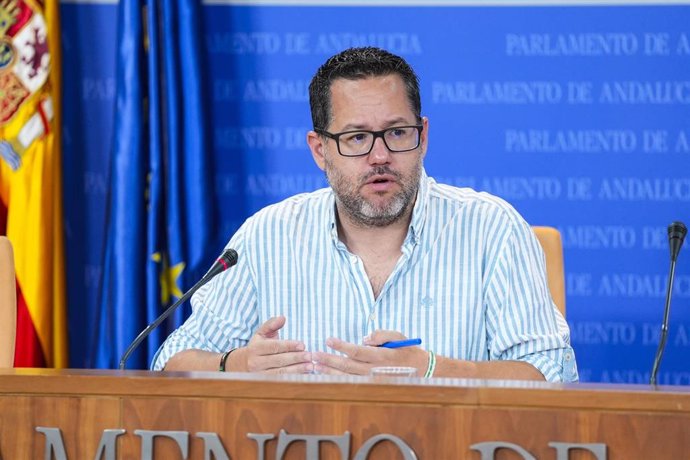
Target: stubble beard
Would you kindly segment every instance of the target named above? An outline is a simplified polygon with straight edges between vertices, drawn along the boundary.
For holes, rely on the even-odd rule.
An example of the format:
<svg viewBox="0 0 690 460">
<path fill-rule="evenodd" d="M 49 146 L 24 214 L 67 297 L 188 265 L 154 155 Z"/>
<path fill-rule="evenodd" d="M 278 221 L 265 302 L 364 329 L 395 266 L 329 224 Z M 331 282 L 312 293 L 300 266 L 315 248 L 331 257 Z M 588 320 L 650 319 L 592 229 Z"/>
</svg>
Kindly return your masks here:
<svg viewBox="0 0 690 460">
<path fill-rule="evenodd" d="M 421 157 L 416 163 L 410 175 L 406 177 L 386 166 L 378 166 L 359 179 L 356 184 L 352 184 L 332 163 L 326 155 L 325 162 L 325 171 L 327 179 L 335 195 L 339 211 L 344 212 L 353 224 L 365 227 L 384 227 L 396 222 L 404 217 L 414 201 L 418 190 L 421 174 Z M 393 176 L 401 188 L 394 196 L 387 201 L 379 204 L 369 201 L 360 194 L 360 189 L 372 175 L 385 174 Z"/>
</svg>

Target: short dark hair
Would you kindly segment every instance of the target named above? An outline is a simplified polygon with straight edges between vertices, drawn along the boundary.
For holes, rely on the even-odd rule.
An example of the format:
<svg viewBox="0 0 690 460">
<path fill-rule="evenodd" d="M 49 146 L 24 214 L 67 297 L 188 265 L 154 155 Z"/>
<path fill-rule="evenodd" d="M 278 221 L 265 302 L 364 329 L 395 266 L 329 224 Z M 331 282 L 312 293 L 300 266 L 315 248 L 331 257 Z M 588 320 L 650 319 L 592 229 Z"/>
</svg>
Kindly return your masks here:
<svg viewBox="0 0 690 460">
<path fill-rule="evenodd" d="M 405 84 L 410 106 L 418 122 L 421 122 L 421 102 L 418 77 L 412 68 L 404 59 L 385 50 L 374 47 L 360 47 L 358 48 L 349 48 L 330 58 L 318 69 L 309 86 L 310 103 L 313 127 L 319 129 L 326 129 L 331 122 L 331 87 L 333 82 L 340 78 L 352 80 L 363 79 L 368 77 L 398 74 Z"/>
</svg>

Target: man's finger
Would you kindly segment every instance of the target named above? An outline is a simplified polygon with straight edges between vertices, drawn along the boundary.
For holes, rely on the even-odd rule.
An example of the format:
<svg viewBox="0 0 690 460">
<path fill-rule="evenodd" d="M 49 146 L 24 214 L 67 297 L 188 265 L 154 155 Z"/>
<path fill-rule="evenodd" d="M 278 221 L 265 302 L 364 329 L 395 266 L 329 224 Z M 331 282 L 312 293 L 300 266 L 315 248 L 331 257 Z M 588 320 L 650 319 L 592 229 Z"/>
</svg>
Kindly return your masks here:
<svg viewBox="0 0 690 460">
<path fill-rule="evenodd" d="M 294 340 L 259 340 L 252 344 L 251 346 L 253 354 L 265 356 L 293 352 L 300 352 L 305 350 L 305 345 L 303 342 Z"/>
<path fill-rule="evenodd" d="M 306 363 L 300 363 L 282 367 L 277 368 L 273 368 L 265 370 L 266 373 L 273 374 L 307 374 L 312 373 L 314 369 L 314 365 L 310 362 Z"/>
<path fill-rule="evenodd" d="M 363 341 L 364 345 L 373 346 L 379 346 L 386 342 L 406 339 L 406 336 L 397 331 L 383 330 L 376 330 L 369 336 L 365 337 Z"/>
<path fill-rule="evenodd" d="M 337 375 L 368 375 L 372 366 L 347 359 L 345 361 L 336 363 L 332 365 L 328 365 L 322 362 L 314 362 L 314 372 L 318 374 Z"/>
<path fill-rule="evenodd" d="M 373 347 L 356 345 L 336 338 L 328 338 L 326 344 L 329 348 L 342 353 L 354 360 L 364 362 L 376 362 L 381 360 L 381 356 L 390 350 L 386 350 Z"/>
<path fill-rule="evenodd" d="M 270 339 L 277 338 L 279 329 L 280 330 L 284 325 L 287 319 L 283 316 L 277 316 L 269 319 L 259 326 L 256 332 L 256 335 L 266 338 Z"/>
<path fill-rule="evenodd" d="M 309 352 L 289 352 L 273 355 L 253 356 L 248 359 L 248 367 L 250 371 L 265 371 L 302 364 L 307 364 L 312 367 L 312 354 Z"/>
<path fill-rule="evenodd" d="M 340 372 L 346 374 L 367 375 L 371 366 L 367 363 L 359 362 L 349 358 L 321 352 L 312 352 L 312 358 L 316 365 L 316 367 L 326 367 Z M 325 372 L 329 374 L 334 372 Z"/>
</svg>

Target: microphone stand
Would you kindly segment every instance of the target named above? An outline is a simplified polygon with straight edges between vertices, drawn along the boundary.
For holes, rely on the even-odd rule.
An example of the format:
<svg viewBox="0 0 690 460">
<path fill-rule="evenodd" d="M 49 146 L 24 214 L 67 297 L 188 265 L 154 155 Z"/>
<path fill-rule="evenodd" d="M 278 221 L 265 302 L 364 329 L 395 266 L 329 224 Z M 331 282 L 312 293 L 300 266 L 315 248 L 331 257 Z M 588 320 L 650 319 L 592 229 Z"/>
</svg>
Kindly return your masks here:
<svg viewBox="0 0 690 460">
<path fill-rule="evenodd" d="M 664 351 L 667 340 L 669 319 L 670 306 L 673 282 L 675 272 L 676 260 L 672 258 L 670 265 L 670 275 L 668 281 L 666 292 L 666 297 L 663 320 L 661 328 L 661 333 L 659 345 L 656 352 L 650 379 L 650 385 L 656 385 L 657 375 Z"/>
<path fill-rule="evenodd" d="M 668 282 L 666 292 L 666 297 L 663 320 L 661 328 L 661 333 L 659 345 L 656 353 L 650 378 L 650 385 L 655 386 L 657 381 L 657 375 L 667 341 L 669 320 L 670 306 L 677 258 L 687 232 L 687 227 L 681 222 L 674 222 L 668 226 L 668 233 L 670 253 L 670 266 Z"/>
<path fill-rule="evenodd" d="M 123 354 L 119 364 L 119 369 L 124 371 L 126 362 L 130 355 L 145 338 L 157 327 L 177 308 L 187 300 L 200 288 L 218 274 L 236 264 L 238 256 L 236 251 L 232 249 L 227 249 L 216 262 L 205 276 L 200 280 L 179 299 L 169 307 L 158 317 L 142 331 L 128 347 Z"/>
</svg>

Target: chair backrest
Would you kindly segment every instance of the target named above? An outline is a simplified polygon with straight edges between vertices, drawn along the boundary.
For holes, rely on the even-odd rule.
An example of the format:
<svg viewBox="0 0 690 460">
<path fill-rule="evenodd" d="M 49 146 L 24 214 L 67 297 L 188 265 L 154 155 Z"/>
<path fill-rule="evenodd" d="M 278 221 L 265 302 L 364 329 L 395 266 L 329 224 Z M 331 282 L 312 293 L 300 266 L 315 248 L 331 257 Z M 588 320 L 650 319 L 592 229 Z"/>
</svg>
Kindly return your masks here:
<svg viewBox="0 0 690 460">
<path fill-rule="evenodd" d="M 533 226 L 532 228 L 544 251 L 549 290 L 556 305 L 564 316 L 566 312 L 565 299 L 565 280 L 563 250 L 561 236 L 559 231 L 553 227 L 537 226 Z"/>
<path fill-rule="evenodd" d="M 4 236 L 0 236 L 0 368 L 12 368 L 14 364 L 15 341 L 16 335 L 16 316 L 17 312 L 15 270 L 13 251 L 10 241 Z"/>
</svg>

